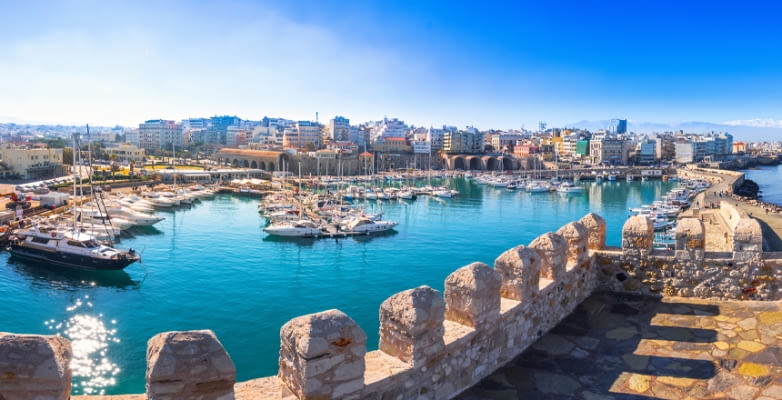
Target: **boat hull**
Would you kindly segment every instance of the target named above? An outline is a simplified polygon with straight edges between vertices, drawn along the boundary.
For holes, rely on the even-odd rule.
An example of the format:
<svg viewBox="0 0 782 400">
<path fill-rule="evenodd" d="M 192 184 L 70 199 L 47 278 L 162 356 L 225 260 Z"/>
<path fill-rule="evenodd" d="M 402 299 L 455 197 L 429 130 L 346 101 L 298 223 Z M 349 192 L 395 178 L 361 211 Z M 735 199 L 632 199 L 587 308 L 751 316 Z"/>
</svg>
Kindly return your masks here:
<svg viewBox="0 0 782 400">
<path fill-rule="evenodd" d="M 61 252 L 32 249 L 12 243 L 8 249 L 12 256 L 24 259 L 41 262 L 73 269 L 94 271 L 101 270 L 121 270 L 139 259 L 137 258 L 122 257 L 115 259 L 97 259 L 82 255 L 65 253 Z"/>
</svg>

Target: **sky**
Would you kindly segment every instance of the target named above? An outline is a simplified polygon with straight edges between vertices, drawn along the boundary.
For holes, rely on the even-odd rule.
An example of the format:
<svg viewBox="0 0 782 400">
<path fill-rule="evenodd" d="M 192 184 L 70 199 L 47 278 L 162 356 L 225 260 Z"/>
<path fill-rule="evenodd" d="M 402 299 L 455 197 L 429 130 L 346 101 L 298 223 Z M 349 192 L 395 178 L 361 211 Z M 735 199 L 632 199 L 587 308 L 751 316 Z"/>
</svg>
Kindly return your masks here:
<svg viewBox="0 0 782 400">
<path fill-rule="evenodd" d="M 342 114 L 354 123 L 396 117 L 416 126 L 469 125 L 485 129 L 535 128 L 540 120 L 556 127 L 583 120 L 603 120 L 613 118 L 666 123 L 689 121 L 721 122 L 762 118 L 782 121 L 782 2 L 748 0 L 729 2 L 699 0 L 565 1 L 354 1 L 350 0 L 290 1 L 35 1 L 0 0 L 0 122 L 13 120 L 55 123 L 135 126 L 147 119 L 180 119 L 228 114 L 255 121 L 265 116 L 314 121 L 317 111 L 321 122 Z"/>
</svg>

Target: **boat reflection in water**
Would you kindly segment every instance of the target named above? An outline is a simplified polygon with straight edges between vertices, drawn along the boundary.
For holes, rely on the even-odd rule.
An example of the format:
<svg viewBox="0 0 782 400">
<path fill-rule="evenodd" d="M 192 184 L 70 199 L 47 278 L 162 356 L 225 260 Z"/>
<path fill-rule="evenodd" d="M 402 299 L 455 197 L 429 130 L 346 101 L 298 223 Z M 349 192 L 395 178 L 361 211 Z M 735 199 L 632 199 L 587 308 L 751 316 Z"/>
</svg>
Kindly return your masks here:
<svg viewBox="0 0 782 400">
<path fill-rule="evenodd" d="M 135 281 L 126 271 L 92 271 L 60 268 L 47 263 L 12 257 L 7 260 L 7 264 L 30 281 L 34 287 L 49 289 L 76 291 L 93 287 L 102 287 L 126 290 L 134 290 L 140 288 L 140 281 Z"/>
</svg>

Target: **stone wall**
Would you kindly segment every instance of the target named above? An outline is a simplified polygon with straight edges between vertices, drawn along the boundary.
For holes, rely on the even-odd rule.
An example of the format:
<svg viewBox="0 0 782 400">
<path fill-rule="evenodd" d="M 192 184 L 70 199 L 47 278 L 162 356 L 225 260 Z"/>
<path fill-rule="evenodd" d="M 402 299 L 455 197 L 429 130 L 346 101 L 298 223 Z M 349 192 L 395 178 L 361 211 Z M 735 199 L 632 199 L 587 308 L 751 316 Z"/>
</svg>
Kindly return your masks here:
<svg viewBox="0 0 782 400">
<path fill-rule="evenodd" d="M 79 395 L 73 400 L 176 399 L 222 400 L 365 399 L 388 400 L 453 398 L 514 358 L 574 310 L 576 306 L 597 289 L 653 295 L 670 295 L 743 299 L 776 300 L 781 298 L 782 254 L 764 255 L 757 243 L 754 228 L 742 218 L 736 226 L 732 254 L 709 254 L 704 251 L 704 226 L 697 218 L 681 219 L 676 231 L 676 251 L 657 251 L 652 248 L 653 226 L 642 216 L 629 218 L 623 227 L 622 249 L 610 249 L 605 246 L 605 221 L 595 213 L 505 252 L 495 259 L 493 267 L 479 262 L 464 266 L 445 278 L 444 294 L 425 285 L 398 293 L 380 304 L 379 350 L 367 351 L 365 332 L 347 315 L 336 309 L 294 318 L 282 327 L 278 375 L 235 383 L 236 369 L 212 331 L 167 332 L 155 336 L 148 342 L 146 395 L 92 397 Z M 0 399 L 67 399 L 70 388 L 70 345 L 60 337 L 0 335 Z"/>
<path fill-rule="evenodd" d="M 675 251 L 656 250 L 652 248 L 653 227 L 645 217 L 637 216 L 629 218 L 623 228 L 623 251 L 601 251 L 596 256 L 600 271 L 598 275 L 603 288 L 614 291 L 621 291 L 651 295 L 671 295 L 689 297 L 729 299 L 782 300 L 782 269 L 776 259 L 765 259 L 762 250 L 762 233 L 758 222 L 723 202 L 723 213 L 731 218 L 732 231 L 729 239 L 732 252 L 722 253 L 708 253 L 704 251 L 705 235 L 703 223 L 698 218 L 681 218 L 677 226 Z"/>
</svg>

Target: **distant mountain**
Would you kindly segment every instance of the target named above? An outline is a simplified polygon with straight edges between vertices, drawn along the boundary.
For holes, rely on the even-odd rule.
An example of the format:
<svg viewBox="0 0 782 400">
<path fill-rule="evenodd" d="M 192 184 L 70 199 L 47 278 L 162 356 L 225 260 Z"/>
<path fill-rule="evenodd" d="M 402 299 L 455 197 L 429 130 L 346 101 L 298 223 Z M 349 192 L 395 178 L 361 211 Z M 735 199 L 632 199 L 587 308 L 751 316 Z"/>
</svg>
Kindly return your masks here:
<svg viewBox="0 0 782 400">
<path fill-rule="evenodd" d="M 775 141 L 782 140 L 782 120 L 766 119 L 751 119 L 749 120 L 741 120 L 718 123 L 695 121 L 672 123 L 664 123 L 633 121 L 628 121 L 628 130 L 637 133 L 654 133 L 684 131 L 686 133 L 704 134 L 714 132 L 727 132 L 734 136 L 734 140 L 749 141 Z M 585 121 L 587 120 L 565 125 L 567 127 L 580 128 L 595 131 L 601 129 L 608 129 L 610 125 L 610 120 Z"/>
</svg>

